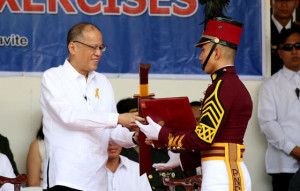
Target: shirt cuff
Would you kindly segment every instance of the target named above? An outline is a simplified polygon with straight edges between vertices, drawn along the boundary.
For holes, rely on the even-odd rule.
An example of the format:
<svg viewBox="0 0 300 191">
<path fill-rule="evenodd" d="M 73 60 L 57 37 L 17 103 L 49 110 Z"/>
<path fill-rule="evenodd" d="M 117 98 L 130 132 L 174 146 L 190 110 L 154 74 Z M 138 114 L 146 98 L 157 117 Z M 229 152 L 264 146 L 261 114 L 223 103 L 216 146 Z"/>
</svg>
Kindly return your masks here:
<svg viewBox="0 0 300 191">
<path fill-rule="evenodd" d="M 287 142 L 284 147 L 284 149 L 283 149 L 286 154 L 289 155 L 290 155 L 291 151 L 295 148 L 294 147 L 298 146 L 296 145 L 291 142 Z"/>
</svg>

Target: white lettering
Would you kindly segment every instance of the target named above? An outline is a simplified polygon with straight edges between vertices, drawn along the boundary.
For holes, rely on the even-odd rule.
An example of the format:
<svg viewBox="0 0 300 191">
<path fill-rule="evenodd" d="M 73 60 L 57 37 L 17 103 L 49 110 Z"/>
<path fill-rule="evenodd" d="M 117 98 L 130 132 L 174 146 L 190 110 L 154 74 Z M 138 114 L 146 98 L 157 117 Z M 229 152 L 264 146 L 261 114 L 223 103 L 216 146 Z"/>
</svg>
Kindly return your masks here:
<svg viewBox="0 0 300 191">
<path fill-rule="evenodd" d="M 11 35 L 7 37 L 5 36 L 0 36 L 0 47 L 3 46 L 7 46 L 20 47 L 24 47 L 28 46 L 28 39 L 25 37 L 20 37 L 19 35 L 15 34 L 11 34 Z"/>
</svg>

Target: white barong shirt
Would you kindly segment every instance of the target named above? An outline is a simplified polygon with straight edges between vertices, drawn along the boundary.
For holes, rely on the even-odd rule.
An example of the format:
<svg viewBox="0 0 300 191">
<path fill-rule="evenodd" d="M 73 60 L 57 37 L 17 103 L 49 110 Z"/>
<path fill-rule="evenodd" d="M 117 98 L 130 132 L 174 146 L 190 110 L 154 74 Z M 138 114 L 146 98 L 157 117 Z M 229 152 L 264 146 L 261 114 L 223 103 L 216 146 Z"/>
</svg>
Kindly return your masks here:
<svg viewBox="0 0 300 191">
<path fill-rule="evenodd" d="M 268 142 L 268 146 L 265 159 L 267 173 L 295 173 L 299 168 L 297 161 L 290 153 L 295 146 L 300 146 L 300 98 L 296 94 L 295 89 L 300 87 L 300 72 L 295 72 L 290 70 L 283 66 L 284 67 L 268 79 L 264 81 L 260 88 L 258 103 L 258 117 L 260 128 L 265 135 Z"/>
<path fill-rule="evenodd" d="M 60 185 L 84 191 L 107 190 L 107 185 L 106 162 L 108 157 L 107 152 L 108 143 L 117 144 L 124 147 L 129 147 L 133 146 L 132 137 L 133 133 L 119 125 L 117 128 L 118 116 L 115 103 L 113 90 L 110 83 L 107 78 L 103 75 L 94 71 L 88 74 L 87 81 L 84 76 L 77 72 L 67 59 L 66 59 L 63 65 L 45 71 L 42 78 L 42 88 L 40 102 L 43 115 L 43 126 L 45 137 L 46 156 L 44 162 L 44 174 L 43 189 L 50 188 L 56 185 Z"/>
</svg>

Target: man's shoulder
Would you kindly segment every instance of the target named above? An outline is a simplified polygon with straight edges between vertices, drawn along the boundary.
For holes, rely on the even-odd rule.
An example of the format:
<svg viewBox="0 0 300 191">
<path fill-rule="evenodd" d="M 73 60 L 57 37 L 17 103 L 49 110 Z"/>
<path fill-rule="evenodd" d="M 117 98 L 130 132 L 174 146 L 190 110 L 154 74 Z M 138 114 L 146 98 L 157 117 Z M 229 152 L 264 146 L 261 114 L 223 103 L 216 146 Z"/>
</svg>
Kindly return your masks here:
<svg viewBox="0 0 300 191">
<path fill-rule="evenodd" d="M 97 78 L 106 79 L 108 78 L 103 74 L 96 71 L 94 71 L 94 74 Z"/>
<path fill-rule="evenodd" d="M 264 82 L 269 83 L 279 80 L 280 80 L 280 79 L 282 76 L 282 69 L 281 69 L 266 79 Z"/>
<path fill-rule="evenodd" d="M 263 81 L 262 85 L 260 86 L 266 88 L 271 88 L 276 86 L 277 88 L 281 83 L 280 84 L 281 79 L 280 81 L 281 75 L 281 70 L 280 70 L 274 74 Z"/>
<path fill-rule="evenodd" d="M 219 86 L 216 85 L 214 92 L 219 95 L 222 99 L 227 101 L 234 100 L 236 99 L 234 98 L 242 98 L 244 99 L 239 99 L 245 101 L 244 104 L 249 103 L 248 101 L 251 101 L 251 96 L 247 88 L 243 82 L 240 79 L 238 75 L 228 75 L 223 78 L 220 79 L 221 83 L 220 81 Z M 242 97 L 240 96 L 243 95 Z"/>
<path fill-rule="evenodd" d="M 43 76 L 48 75 L 56 74 L 60 72 L 61 70 L 62 72 L 62 67 L 63 69 L 62 65 L 58 65 L 60 66 L 50 68 L 46 70 L 43 74 Z"/>
<path fill-rule="evenodd" d="M 124 164 L 130 165 L 130 167 L 133 166 L 139 167 L 139 163 L 135 162 L 136 161 L 131 160 L 128 158 L 124 156 L 120 155 L 119 155 L 121 159 Z"/>
<path fill-rule="evenodd" d="M 235 88 L 239 86 L 244 86 L 243 82 L 240 80 L 239 76 L 235 74 L 236 75 L 225 75 L 221 77 L 218 81 L 222 81 L 222 86 L 228 88 Z"/>
<path fill-rule="evenodd" d="M 121 160 L 123 164 L 126 168 L 128 170 L 132 172 L 133 174 L 139 172 L 139 163 L 136 162 L 127 158 L 128 157 L 122 156 L 120 155 Z"/>
<path fill-rule="evenodd" d="M 94 72 L 94 78 L 96 81 L 96 83 L 100 83 L 104 84 L 111 85 L 110 81 L 108 79 L 104 74 L 94 71 L 93 74 Z"/>
</svg>

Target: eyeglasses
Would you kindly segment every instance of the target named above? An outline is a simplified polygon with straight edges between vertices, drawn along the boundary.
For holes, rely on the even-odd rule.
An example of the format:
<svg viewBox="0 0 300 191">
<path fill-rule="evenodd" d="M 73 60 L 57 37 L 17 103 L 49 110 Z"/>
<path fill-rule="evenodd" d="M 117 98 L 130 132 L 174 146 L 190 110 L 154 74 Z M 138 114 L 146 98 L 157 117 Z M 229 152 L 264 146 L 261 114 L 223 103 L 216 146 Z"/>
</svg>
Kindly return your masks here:
<svg viewBox="0 0 300 191">
<path fill-rule="evenodd" d="M 106 51 L 107 47 L 107 46 L 103 44 L 99 46 L 95 45 L 89 45 L 79 41 L 74 41 L 72 42 L 76 42 L 86 46 L 94 50 L 94 51 L 98 50 L 98 49 L 102 52 Z"/>
<path fill-rule="evenodd" d="M 285 51 L 291 51 L 293 48 L 294 46 L 296 50 L 300 50 L 300 42 L 293 44 L 286 44 L 282 46 L 284 47 L 280 48 Z"/>
</svg>

